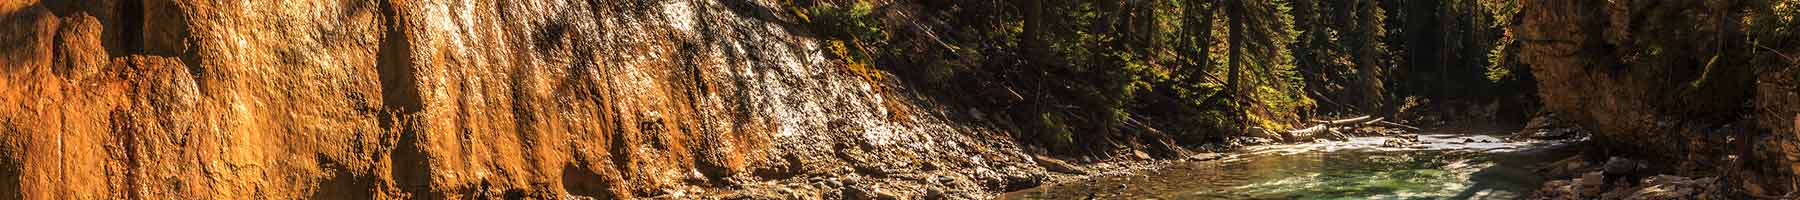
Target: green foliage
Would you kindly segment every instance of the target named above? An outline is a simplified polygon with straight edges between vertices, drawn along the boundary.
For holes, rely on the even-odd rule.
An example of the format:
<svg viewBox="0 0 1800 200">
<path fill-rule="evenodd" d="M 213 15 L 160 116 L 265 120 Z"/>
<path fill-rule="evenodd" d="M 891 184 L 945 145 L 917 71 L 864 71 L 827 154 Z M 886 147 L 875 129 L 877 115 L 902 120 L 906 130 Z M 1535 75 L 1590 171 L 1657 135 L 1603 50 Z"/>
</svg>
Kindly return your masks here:
<svg viewBox="0 0 1800 200">
<path fill-rule="evenodd" d="M 872 12 L 872 6 L 866 1 L 855 1 L 851 5 L 841 6 L 828 3 L 820 3 L 806 9 L 813 26 L 813 30 L 830 38 L 836 38 L 856 40 L 871 40 L 876 41 L 885 40 L 886 35 L 882 28 L 880 21 L 870 16 Z"/>
<path fill-rule="evenodd" d="M 1691 81 L 1687 84 L 1689 93 L 1692 93 L 1692 90 L 1700 89 L 1707 85 L 1715 74 L 1715 67 L 1719 65 L 1719 59 L 1725 55 L 1713 55 L 1706 63 L 1703 67 L 1699 77 Z"/>
<path fill-rule="evenodd" d="M 1303 36 L 1304 31 L 1296 28 L 1293 4 L 1305 5 L 1317 2 L 1294 2 L 1274 0 L 1244 1 L 1245 16 L 1240 23 L 1245 26 L 1246 41 L 1240 42 L 1241 46 L 1227 46 L 1223 48 L 1241 48 L 1245 52 L 1243 66 L 1246 86 L 1239 88 L 1247 96 L 1242 108 L 1246 115 L 1248 124 L 1276 131 L 1286 130 L 1299 120 L 1299 113 L 1306 112 L 1317 105 L 1304 92 L 1304 78 L 1299 75 L 1295 56 L 1289 47 Z"/>
<path fill-rule="evenodd" d="M 1038 132 L 1041 134 L 1036 137 L 1039 141 L 1052 147 L 1062 148 L 1067 147 L 1074 143 L 1073 134 L 1062 118 L 1052 113 L 1039 113 L 1037 119 L 1039 125 Z"/>
<path fill-rule="evenodd" d="M 1400 13 L 1401 2 L 1369 0 L 1323 1 L 1275 0 L 1223 0 L 1071 1 L 1024 0 L 1016 1 L 929 1 L 928 10 L 877 10 L 904 6 L 873 6 L 866 2 L 810 4 L 800 12 L 814 31 L 828 40 L 843 41 L 830 47 L 856 63 L 895 63 L 923 65 L 924 69 L 903 68 L 951 91 L 989 109 L 1004 109 L 1010 118 L 1042 143 L 1055 147 L 1094 147 L 1096 142 L 1132 141 L 1133 134 L 1160 132 L 1191 139 L 1234 137 L 1232 133 L 1252 125 L 1278 131 L 1289 128 L 1319 105 L 1309 88 L 1357 88 L 1343 92 L 1369 92 L 1378 97 L 1354 100 L 1374 102 L 1387 100 L 1387 72 L 1401 58 L 1396 41 L 1405 41 L 1399 18 L 1435 16 L 1439 13 Z M 1443 26 L 1463 32 L 1495 30 L 1518 12 L 1512 0 L 1454 0 L 1430 12 L 1450 12 L 1442 20 L 1461 24 Z M 1449 63 L 1466 67 L 1471 79 L 1504 77 L 1516 70 L 1486 65 L 1506 59 L 1502 49 L 1486 47 L 1507 44 L 1454 34 L 1451 56 L 1474 61 Z M 884 30 L 881 18 L 898 16 L 933 18 L 911 26 L 926 26 L 916 30 Z M 911 48 L 870 54 L 865 46 L 884 48 Z M 864 59 L 872 57 L 907 60 L 898 62 Z M 932 58 L 917 58 L 918 54 L 940 55 Z M 874 13 L 905 13 L 879 17 Z M 1241 34 L 1227 27 L 1241 27 Z M 1242 73 L 1231 77 L 1234 67 Z"/>
<path fill-rule="evenodd" d="M 907 10 L 913 6 L 870 5 L 880 1 L 837 0 L 789 7 L 826 42 L 827 51 L 844 59 L 856 73 L 869 77 L 876 63 L 914 71 L 926 85 L 937 85 L 983 109 L 1003 109 L 1009 119 L 1040 142 L 1055 147 L 1093 147 L 1096 142 L 1134 141 L 1135 133 L 1160 132 L 1191 139 L 1235 137 L 1229 133 L 1254 125 L 1277 131 L 1287 129 L 1325 103 L 1359 107 L 1340 111 L 1384 115 L 1414 107 L 1423 102 L 1466 100 L 1488 102 L 1487 96 L 1529 95 L 1531 73 L 1518 63 L 1516 36 L 1504 31 L 1522 12 L 1518 0 L 1392 1 L 1368 0 L 1318 1 L 1285 0 L 1007 1 L 924 1 L 921 10 Z M 1781 51 L 1793 51 L 1800 0 L 1746 1 L 1745 35 L 1752 46 L 1765 45 Z M 1737 69 L 1727 67 L 1773 61 L 1775 56 L 1766 52 L 1753 52 L 1720 59 L 1689 87 L 1714 85 L 1711 74 Z M 1637 47 L 1651 50 L 1645 59 L 1666 58 L 1678 48 L 1651 43 Z M 930 18 L 909 24 L 881 24 L 916 19 L 884 19 L 880 17 Z M 918 29 L 884 30 L 888 27 L 925 26 Z M 1656 38 L 1657 34 L 1688 34 L 1692 33 L 1651 33 L 1637 37 Z M 1409 95 L 1408 102 L 1391 102 Z M 1231 77 L 1234 68 L 1242 73 Z"/>
<path fill-rule="evenodd" d="M 1509 79 L 1513 76 L 1512 68 L 1506 61 L 1511 55 L 1507 53 L 1508 47 L 1505 43 L 1512 42 L 1508 39 L 1494 41 L 1497 43 L 1494 48 L 1490 49 L 1487 54 L 1487 64 L 1485 76 L 1489 82 L 1498 82 Z"/>
<path fill-rule="evenodd" d="M 1027 89 L 1026 96 L 1043 97 L 1047 99 L 1031 99 L 1044 108 L 1034 120 L 1040 123 L 1050 141 L 1062 141 L 1060 130 L 1076 129 L 1083 134 L 1103 134 L 1123 126 L 1126 121 L 1153 120 L 1161 131 L 1172 132 L 1181 138 L 1215 138 L 1249 123 L 1259 126 L 1281 129 L 1298 120 L 1297 114 L 1311 108 L 1314 103 L 1300 91 L 1303 80 L 1286 48 L 1297 37 L 1287 0 L 1245 0 L 1246 18 L 1211 17 L 1211 27 L 1186 27 L 1205 23 L 1179 21 L 1208 19 L 1186 17 L 1182 11 L 1201 11 L 1208 15 L 1223 16 L 1219 9 L 1184 9 L 1180 6 L 1212 5 L 1185 2 L 1145 1 L 1162 3 L 1098 5 L 1105 2 L 1046 3 L 1046 29 L 1043 35 L 1051 63 L 1021 68 L 1022 77 L 1036 77 L 1017 81 L 1022 85 L 1049 87 Z M 1241 92 L 1232 92 L 1219 77 L 1227 77 L 1227 56 L 1211 52 L 1200 52 L 1199 58 L 1163 53 L 1188 51 L 1161 44 L 1209 36 L 1205 45 L 1217 50 L 1236 48 L 1245 51 Z M 1226 43 L 1229 34 L 1223 25 L 1233 22 L 1245 24 L 1244 42 Z M 1069 121 L 1086 127 L 1055 128 L 1059 121 Z M 1245 113 L 1249 119 L 1232 119 L 1227 113 Z M 1057 112 L 1070 112 L 1072 118 L 1058 118 Z M 1081 144 L 1083 136 L 1075 135 L 1074 142 Z M 1213 60 L 1207 65 L 1197 65 L 1203 60 Z M 1230 97 L 1235 94 L 1243 94 L 1241 98 Z"/>
<path fill-rule="evenodd" d="M 849 6 L 841 6 L 826 2 L 818 2 L 805 9 L 794 9 L 799 16 L 810 25 L 813 31 L 824 37 L 821 45 L 827 47 L 830 53 L 842 61 L 852 72 L 867 81 L 873 83 L 879 82 L 883 79 L 872 65 L 874 59 L 880 52 L 870 52 L 864 47 L 873 46 L 882 46 L 886 44 L 888 38 L 883 26 L 878 19 L 871 15 L 873 7 L 867 1 L 854 1 Z"/>
<path fill-rule="evenodd" d="M 1492 46 L 1487 53 L 1487 64 L 1485 76 L 1488 81 L 1496 83 L 1510 79 L 1514 76 L 1513 72 L 1516 66 L 1512 66 L 1509 60 L 1516 59 L 1511 57 L 1509 44 L 1515 41 L 1512 35 L 1506 34 L 1492 41 Z M 1480 9 L 1486 11 L 1486 15 L 1492 16 L 1487 23 L 1490 29 L 1502 29 L 1515 23 L 1511 20 L 1519 13 L 1519 5 L 1517 0 L 1479 0 Z"/>
</svg>

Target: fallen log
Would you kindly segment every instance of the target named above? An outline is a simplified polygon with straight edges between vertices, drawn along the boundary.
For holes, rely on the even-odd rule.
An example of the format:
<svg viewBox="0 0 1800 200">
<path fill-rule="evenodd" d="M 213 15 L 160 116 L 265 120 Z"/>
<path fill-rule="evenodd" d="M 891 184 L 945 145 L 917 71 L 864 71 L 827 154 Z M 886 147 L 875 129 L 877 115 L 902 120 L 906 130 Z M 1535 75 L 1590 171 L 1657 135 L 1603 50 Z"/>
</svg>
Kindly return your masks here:
<svg viewBox="0 0 1800 200">
<path fill-rule="evenodd" d="M 1362 123 L 1374 118 L 1370 116 L 1364 115 L 1366 116 L 1362 116 L 1344 119 L 1338 120 L 1325 121 L 1321 120 L 1311 120 L 1312 122 L 1317 123 L 1326 124 L 1330 126 L 1342 126 L 1346 125 Z"/>
<path fill-rule="evenodd" d="M 1287 133 L 1291 134 L 1314 133 L 1324 131 L 1328 129 L 1327 126 L 1323 125 L 1317 125 L 1303 129 L 1299 129 L 1287 131 Z"/>
<path fill-rule="evenodd" d="M 1380 123 L 1385 122 L 1385 117 L 1380 117 L 1361 123 L 1362 126 L 1367 126 L 1374 125 Z"/>
<path fill-rule="evenodd" d="M 1283 135 L 1283 139 L 1290 142 L 1294 142 L 1302 140 L 1308 140 L 1314 138 L 1319 135 L 1325 133 L 1330 130 L 1324 125 L 1317 125 L 1303 129 L 1289 130 Z"/>
<path fill-rule="evenodd" d="M 1284 139 L 1291 142 L 1314 139 L 1324 137 L 1342 137 L 1347 135 L 1332 129 L 1335 128 L 1342 128 L 1353 125 L 1356 127 L 1364 126 L 1364 124 L 1375 118 L 1366 115 L 1362 116 L 1337 120 L 1323 121 L 1325 120 L 1308 120 L 1319 124 L 1303 129 L 1297 129 L 1288 131 L 1283 135 Z"/>
<path fill-rule="evenodd" d="M 1416 127 L 1387 121 L 1385 117 L 1360 116 L 1351 118 L 1336 120 L 1308 120 L 1318 125 L 1316 125 L 1301 129 L 1296 129 L 1287 131 L 1282 134 L 1283 139 L 1291 142 L 1331 137 L 1348 137 L 1349 135 L 1335 129 L 1355 130 L 1362 127 L 1375 126 L 1403 129 L 1409 131 L 1418 131 L 1422 129 Z"/>
</svg>

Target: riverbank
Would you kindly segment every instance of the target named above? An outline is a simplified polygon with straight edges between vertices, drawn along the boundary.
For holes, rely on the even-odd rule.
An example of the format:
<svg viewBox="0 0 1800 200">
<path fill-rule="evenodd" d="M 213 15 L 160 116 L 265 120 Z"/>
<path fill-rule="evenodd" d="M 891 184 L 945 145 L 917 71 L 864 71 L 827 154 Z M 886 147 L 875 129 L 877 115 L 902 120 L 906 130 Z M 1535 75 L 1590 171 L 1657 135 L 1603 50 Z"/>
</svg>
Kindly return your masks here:
<svg viewBox="0 0 1800 200">
<path fill-rule="evenodd" d="M 1436 128 L 1413 134 L 1355 137 L 1340 141 L 1251 146 L 1235 152 L 1202 156 L 1195 159 L 1170 163 L 1169 166 L 1113 175 L 1098 175 L 1085 179 L 1005 194 L 1006 199 L 1079 199 L 1092 198 L 1115 199 L 1160 198 L 1299 198 L 1322 197 L 1409 198 L 1451 198 L 1508 199 L 1526 197 L 1546 180 L 1533 175 L 1537 166 L 1576 152 L 1573 144 L 1580 139 L 1547 140 L 1513 137 L 1513 131 L 1490 128 L 1473 129 L 1455 128 Z"/>
<path fill-rule="evenodd" d="M 888 173 L 878 172 L 883 170 L 860 170 L 850 169 L 816 173 L 798 174 L 787 178 L 741 181 L 722 187 L 689 187 L 678 196 L 661 196 L 669 198 L 734 199 L 993 199 L 1008 191 L 1016 191 L 1056 184 L 1086 180 L 1091 177 L 1124 176 L 1162 169 L 1183 162 L 1222 159 L 1228 154 L 1216 153 L 1195 153 L 1179 158 L 1152 158 L 1140 152 L 1125 151 L 1105 159 L 1064 157 L 1044 154 L 1023 153 L 1015 155 L 1017 159 L 984 160 L 975 157 L 973 161 L 936 161 L 924 162 L 914 170 Z M 993 167 L 968 166 L 972 163 L 982 163 Z"/>
<path fill-rule="evenodd" d="M 1775 199 L 1780 197 L 1757 197 L 1736 195 L 1744 193 L 1731 193 L 1724 180 L 1717 176 L 1689 177 L 1651 172 L 1615 172 L 1619 166 L 1634 167 L 1648 167 L 1643 165 L 1628 164 L 1620 165 L 1621 162 L 1641 162 L 1639 161 L 1621 161 L 1616 158 L 1603 163 L 1588 163 L 1583 156 L 1573 156 L 1540 169 L 1539 174 L 1546 177 L 1554 177 L 1554 180 L 1544 184 L 1536 191 L 1531 194 L 1530 199 L 1574 200 L 1579 199 L 1743 199 L 1749 198 L 1764 199 Z M 1789 197 L 1779 199 L 1793 199 Z"/>
<path fill-rule="evenodd" d="M 1271 151 L 1280 146 L 1308 146 L 1321 149 L 1323 144 L 1349 144 L 1365 146 L 1388 146 L 1394 148 L 1410 145 L 1429 147 L 1431 143 L 1506 143 L 1503 137 L 1468 138 L 1452 137 L 1420 137 L 1400 129 L 1383 126 L 1334 126 L 1329 134 L 1321 134 L 1300 140 L 1277 137 L 1251 137 L 1233 141 L 1184 147 L 1185 154 L 1174 157 L 1150 153 L 1151 149 L 1120 149 L 1083 156 L 1054 154 L 1039 147 L 1007 142 L 999 132 L 983 132 L 965 137 L 940 137 L 935 143 L 964 144 L 968 159 L 940 158 L 904 161 L 915 165 L 880 165 L 875 161 L 905 159 L 903 154 L 896 154 L 891 157 L 872 156 L 861 144 L 844 145 L 838 156 L 789 158 L 796 161 L 819 160 L 844 160 L 852 163 L 819 162 L 811 164 L 786 164 L 790 167 L 804 166 L 802 171 L 786 170 L 788 174 L 756 178 L 728 179 L 711 187 L 692 187 L 663 192 L 670 198 L 742 199 L 988 199 L 1006 197 L 1006 193 L 1109 177 L 1137 176 L 1179 166 L 1183 163 L 1248 159 L 1244 151 Z M 1502 134 L 1501 126 L 1488 124 L 1453 123 L 1446 126 L 1460 129 L 1479 130 L 1487 134 Z M 1372 137 L 1412 138 L 1374 141 L 1355 139 Z M 983 146 L 1004 148 L 985 152 Z"/>
</svg>

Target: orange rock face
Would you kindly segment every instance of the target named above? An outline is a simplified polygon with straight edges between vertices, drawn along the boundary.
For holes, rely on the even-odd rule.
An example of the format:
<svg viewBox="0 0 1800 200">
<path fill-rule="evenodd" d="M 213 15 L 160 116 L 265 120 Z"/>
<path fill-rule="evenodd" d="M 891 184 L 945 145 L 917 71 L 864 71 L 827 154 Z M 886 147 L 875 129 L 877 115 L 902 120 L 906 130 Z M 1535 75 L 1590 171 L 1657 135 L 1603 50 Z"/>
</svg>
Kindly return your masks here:
<svg viewBox="0 0 1800 200">
<path fill-rule="evenodd" d="M 824 59 L 820 46 L 775 7 L 777 1 L 513 1 L 435 0 L 213 1 L 177 0 L 16 0 L 0 2 L 0 199 L 392 199 L 399 198 L 466 199 L 729 195 L 729 188 L 787 187 L 797 180 L 829 174 L 870 174 L 873 178 L 860 186 L 919 196 L 921 185 L 980 190 L 1023 176 L 1043 173 L 1013 144 L 979 128 L 953 124 L 896 91 L 878 91 L 840 65 Z M 785 198 L 832 198 L 834 194 L 802 192 L 764 195 Z"/>
</svg>

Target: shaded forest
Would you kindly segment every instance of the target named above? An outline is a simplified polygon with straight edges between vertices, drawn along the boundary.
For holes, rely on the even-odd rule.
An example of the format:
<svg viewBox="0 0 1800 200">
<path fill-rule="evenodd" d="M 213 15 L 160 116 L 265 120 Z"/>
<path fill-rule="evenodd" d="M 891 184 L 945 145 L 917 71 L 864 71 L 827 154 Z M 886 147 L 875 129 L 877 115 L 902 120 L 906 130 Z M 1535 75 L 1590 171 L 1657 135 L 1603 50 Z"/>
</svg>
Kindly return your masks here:
<svg viewBox="0 0 1800 200">
<path fill-rule="evenodd" d="M 1506 30 L 1518 20 L 1519 4 L 1513 1 L 1178 1 L 941 1 L 925 0 L 915 4 L 860 1 L 793 1 L 790 6 L 798 15 L 811 16 L 813 28 L 829 39 L 839 58 L 855 67 L 885 71 L 870 78 L 894 77 L 949 101 L 1003 118 L 1003 122 L 1050 149 L 1065 152 L 1086 152 L 1144 148 L 1179 149 L 1181 145 L 1257 143 L 1257 139 L 1282 138 L 1271 134 L 1301 127 L 1306 120 L 1355 115 L 1405 116 L 1407 121 L 1473 119 L 1521 123 L 1538 110 L 1531 70 L 1518 62 L 1518 41 Z"/>
<path fill-rule="evenodd" d="M 1591 163 L 1605 162 L 1608 156 L 1674 162 L 1666 174 L 1732 174 L 1751 194 L 1770 195 L 1793 182 L 1767 174 L 1793 176 L 1795 155 L 1793 81 L 1799 53 L 1800 2 L 1788 0 L 1595 1 L 1472 0 L 1387 1 L 1375 0 L 1321 1 L 1253 0 L 1003 1 L 794 1 L 785 4 L 798 15 L 813 16 L 811 24 L 841 52 L 836 58 L 855 67 L 875 69 L 872 79 L 893 78 L 940 102 L 987 114 L 1000 126 L 1016 130 L 1014 136 L 1052 154 L 1106 157 L 1145 151 L 1155 157 L 1178 157 L 1192 150 L 1221 150 L 1243 145 L 1308 141 L 1332 137 L 1299 135 L 1315 122 L 1359 116 L 1379 116 L 1391 121 L 1424 126 L 1469 122 L 1519 128 L 1536 118 L 1555 114 L 1596 132 L 1585 158 Z M 1723 171 L 1705 166 L 1734 166 Z"/>
</svg>

